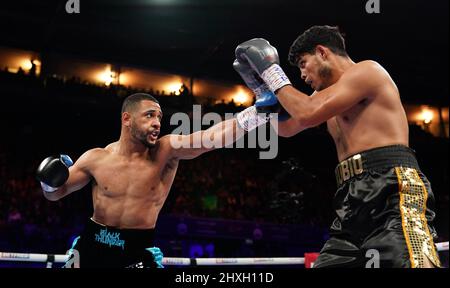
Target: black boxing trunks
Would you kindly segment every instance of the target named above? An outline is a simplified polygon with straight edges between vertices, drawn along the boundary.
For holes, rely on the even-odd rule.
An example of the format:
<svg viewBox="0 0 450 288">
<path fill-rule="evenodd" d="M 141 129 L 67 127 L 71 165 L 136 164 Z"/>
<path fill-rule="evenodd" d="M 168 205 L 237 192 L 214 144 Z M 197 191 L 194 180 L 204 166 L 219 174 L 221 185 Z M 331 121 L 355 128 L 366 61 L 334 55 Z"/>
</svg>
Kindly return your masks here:
<svg viewBox="0 0 450 288">
<path fill-rule="evenodd" d="M 72 247 L 69 251 L 70 257 L 64 267 L 99 268 L 126 268 L 143 267 L 156 268 L 156 264 L 154 261 L 154 257 L 146 248 L 152 247 L 154 239 L 154 229 L 119 229 L 99 224 L 90 219 L 86 224 L 84 230 L 79 237 L 74 240 Z"/>
<path fill-rule="evenodd" d="M 405 146 L 399 145 L 394 145 L 367 150 L 352 156 L 341 162 L 335 169 L 338 186 L 333 202 L 336 217 L 330 229 L 330 238 L 325 244 L 314 264 L 314 268 L 329 267 L 424 267 L 427 258 L 435 267 L 440 267 L 440 261 L 434 242 L 436 235 L 432 222 L 435 217 L 434 208 L 434 198 L 430 184 L 426 177 L 420 170 L 413 150 Z"/>
</svg>

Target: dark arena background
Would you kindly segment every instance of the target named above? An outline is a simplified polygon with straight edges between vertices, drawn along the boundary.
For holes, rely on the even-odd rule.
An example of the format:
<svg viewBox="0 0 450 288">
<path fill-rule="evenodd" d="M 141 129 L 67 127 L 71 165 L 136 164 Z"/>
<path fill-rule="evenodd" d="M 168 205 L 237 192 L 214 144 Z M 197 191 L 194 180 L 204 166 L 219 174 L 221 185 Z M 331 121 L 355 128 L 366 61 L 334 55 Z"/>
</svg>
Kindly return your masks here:
<svg viewBox="0 0 450 288">
<path fill-rule="evenodd" d="M 421 169 L 430 181 L 435 197 L 437 242 L 442 265 L 448 268 L 449 187 L 448 152 L 449 130 L 449 72 L 448 1 L 403 0 L 399 1 L 259 0 L 130 0 L 26 1 L 2 1 L 0 10 L 0 267 L 62 267 L 67 251 L 93 212 L 91 184 L 58 201 L 47 201 L 35 174 L 39 163 L 49 155 L 68 154 L 75 160 L 88 149 L 105 146 L 119 139 L 121 125 L 120 111 L 123 98 L 140 91 L 155 96 L 160 103 L 164 114 L 160 137 L 173 132 L 179 124 L 169 121 L 178 112 L 188 114 L 192 130 L 200 119 L 192 105 L 201 105 L 201 116 L 213 111 L 225 118 L 225 113 L 237 113 L 252 105 L 256 99 L 232 66 L 236 45 L 257 36 L 266 39 L 277 48 L 281 66 L 295 87 L 311 95 L 312 89 L 301 80 L 298 68 L 289 65 L 287 58 L 290 45 L 305 30 L 314 25 L 336 25 L 345 35 L 347 51 L 355 62 L 370 59 L 377 61 L 388 71 L 398 87 L 408 120 L 410 147 L 416 151 Z M 220 149 L 206 153 L 195 159 L 181 161 L 172 187 L 156 223 L 155 245 L 163 250 L 166 268 L 188 265 L 230 265 L 235 268 L 242 264 L 255 267 L 288 267 L 298 269 L 309 267 L 329 236 L 329 228 L 334 218 L 332 202 L 336 187 L 334 170 L 338 162 L 335 145 L 325 126 L 321 125 L 288 138 L 277 137 L 277 155 L 271 159 L 259 159 L 267 147 Z"/>
</svg>

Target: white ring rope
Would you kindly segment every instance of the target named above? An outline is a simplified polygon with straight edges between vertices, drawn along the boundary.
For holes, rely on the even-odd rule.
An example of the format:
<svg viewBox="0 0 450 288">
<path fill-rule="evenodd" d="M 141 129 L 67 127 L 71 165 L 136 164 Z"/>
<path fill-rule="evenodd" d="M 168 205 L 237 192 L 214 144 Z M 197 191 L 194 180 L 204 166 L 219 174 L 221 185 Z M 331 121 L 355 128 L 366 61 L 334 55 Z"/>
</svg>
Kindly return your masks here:
<svg viewBox="0 0 450 288">
<path fill-rule="evenodd" d="M 240 265 L 302 265 L 306 262 L 304 257 L 285 257 L 263 258 L 188 258 L 168 257 L 164 257 L 162 263 L 164 266 L 191 266 L 195 265 L 200 266 L 225 266 L 229 265 L 233 266 Z M 27 262 L 43 262 L 64 263 L 68 260 L 68 255 L 39 254 L 33 253 L 0 252 L 0 261 Z M 449 241 L 438 243 L 436 245 L 438 251 L 449 251 Z"/>
</svg>

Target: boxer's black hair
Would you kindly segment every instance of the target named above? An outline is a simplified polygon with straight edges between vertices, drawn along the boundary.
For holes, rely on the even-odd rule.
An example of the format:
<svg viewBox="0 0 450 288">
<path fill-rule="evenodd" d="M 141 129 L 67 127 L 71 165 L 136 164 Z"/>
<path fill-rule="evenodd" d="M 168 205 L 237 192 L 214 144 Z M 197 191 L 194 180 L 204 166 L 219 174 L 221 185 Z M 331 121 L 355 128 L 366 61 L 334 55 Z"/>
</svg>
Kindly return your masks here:
<svg viewBox="0 0 450 288">
<path fill-rule="evenodd" d="M 323 26 L 314 26 L 308 29 L 295 40 L 291 46 L 289 51 L 288 60 L 291 65 L 297 66 L 298 62 L 298 58 L 300 54 L 306 53 L 313 54 L 317 45 L 322 45 L 330 49 L 334 53 L 341 56 L 348 56 L 345 46 L 345 40 L 338 27 L 325 25 Z"/>
<path fill-rule="evenodd" d="M 152 101 L 159 104 L 159 103 L 155 97 L 149 94 L 143 93 L 134 93 L 136 94 L 129 95 L 124 101 L 122 105 L 122 108 L 121 112 L 129 112 L 134 111 L 140 102 L 146 100 Z"/>
</svg>

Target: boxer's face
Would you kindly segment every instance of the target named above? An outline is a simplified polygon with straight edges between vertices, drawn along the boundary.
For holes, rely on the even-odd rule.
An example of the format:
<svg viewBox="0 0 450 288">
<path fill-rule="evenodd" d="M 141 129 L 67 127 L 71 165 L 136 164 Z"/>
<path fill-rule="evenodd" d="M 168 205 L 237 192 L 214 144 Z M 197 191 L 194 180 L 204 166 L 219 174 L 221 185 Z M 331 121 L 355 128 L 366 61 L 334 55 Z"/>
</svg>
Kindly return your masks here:
<svg viewBox="0 0 450 288">
<path fill-rule="evenodd" d="M 149 148 L 153 148 L 155 145 L 160 132 L 162 113 L 160 105 L 158 103 L 148 100 L 142 100 L 139 107 L 132 115 L 131 120 L 131 136 Z"/>
<path fill-rule="evenodd" d="M 326 60 L 317 52 L 314 54 L 304 53 L 299 56 L 298 67 L 301 73 L 301 77 L 305 82 L 306 84 L 310 85 L 313 90 L 318 91 L 322 90 L 326 88 L 332 84 L 330 83 L 331 77 L 331 68 Z"/>
</svg>

